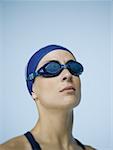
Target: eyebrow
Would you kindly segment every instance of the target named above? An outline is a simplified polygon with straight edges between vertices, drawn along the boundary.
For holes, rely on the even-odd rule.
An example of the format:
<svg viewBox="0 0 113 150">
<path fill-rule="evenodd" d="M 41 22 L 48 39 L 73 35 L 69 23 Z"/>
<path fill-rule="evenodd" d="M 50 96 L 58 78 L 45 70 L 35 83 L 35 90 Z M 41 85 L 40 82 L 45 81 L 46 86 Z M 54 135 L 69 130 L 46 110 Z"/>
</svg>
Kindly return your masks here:
<svg viewBox="0 0 113 150">
<path fill-rule="evenodd" d="M 55 59 L 50 59 L 52 60 L 48 60 L 44 61 L 44 65 L 45 64 L 51 61 L 56 61 L 61 62 L 59 60 Z M 77 59 L 70 59 L 65 62 L 66 63 L 71 60 L 77 61 L 75 60 Z"/>
<path fill-rule="evenodd" d="M 40 69 L 42 67 L 44 67 L 42 66 L 51 61 L 58 61 L 60 64 L 60 61 L 56 59 L 49 59 L 51 60 L 47 60 L 43 61 L 43 65 L 42 65 L 38 68 L 36 70 Z M 71 60 L 72 60 L 76 61 L 75 57 L 74 59 L 70 59 L 65 62 L 66 63 Z"/>
</svg>

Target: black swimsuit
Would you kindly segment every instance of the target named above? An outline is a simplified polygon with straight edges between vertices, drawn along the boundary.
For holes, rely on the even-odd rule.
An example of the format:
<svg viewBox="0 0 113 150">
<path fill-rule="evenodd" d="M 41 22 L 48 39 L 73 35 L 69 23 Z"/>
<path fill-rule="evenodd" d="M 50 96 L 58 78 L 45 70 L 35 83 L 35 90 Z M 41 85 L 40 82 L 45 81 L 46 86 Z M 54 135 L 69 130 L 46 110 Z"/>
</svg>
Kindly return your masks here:
<svg viewBox="0 0 113 150">
<path fill-rule="evenodd" d="M 28 132 L 24 134 L 28 140 L 31 145 L 32 149 L 33 150 L 41 150 L 41 147 L 40 146 L 31 133 L 32 132 Z M 76 139 L 75 139 L 78 145 L 84 150 L 85 150 L 85 146 L 79 141 Z"/>
</svg>

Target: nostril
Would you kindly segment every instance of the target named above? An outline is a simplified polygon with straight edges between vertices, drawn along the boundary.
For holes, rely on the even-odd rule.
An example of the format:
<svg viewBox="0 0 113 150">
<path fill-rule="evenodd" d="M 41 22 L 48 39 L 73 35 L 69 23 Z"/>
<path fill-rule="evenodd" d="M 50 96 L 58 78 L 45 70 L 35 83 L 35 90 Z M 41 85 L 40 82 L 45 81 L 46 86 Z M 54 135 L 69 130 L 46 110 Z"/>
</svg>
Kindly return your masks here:
<svg viewBox="0 0 113 150">
<path fill-rule="evenodd" d="M 69 80 L 67 81 L 72 80 L 72 74 L 68 71 L 70 70 L 67 69 L 63 70 L 62 74 L 63 72 L 62 77 L 63 82 L 65 80 Z"/>
<path fill-rule="evenodd" d="M 68 77 L 64 77 L 63 80 L 66 80 L 67 78 Z"/>
</svg>

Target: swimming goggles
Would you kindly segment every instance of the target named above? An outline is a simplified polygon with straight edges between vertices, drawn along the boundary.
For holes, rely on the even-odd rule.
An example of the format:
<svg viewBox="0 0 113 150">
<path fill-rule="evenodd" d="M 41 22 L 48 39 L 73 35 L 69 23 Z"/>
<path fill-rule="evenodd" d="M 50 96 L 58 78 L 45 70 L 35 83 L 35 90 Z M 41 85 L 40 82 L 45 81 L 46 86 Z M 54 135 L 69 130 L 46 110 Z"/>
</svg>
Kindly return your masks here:
<svg viewBox="0 0 113 150">
<path fill-rule="evenodd" d="M 61 73 L 63 69 L 68 69 L 71 74 L 75 76 L 79 76 L 83 71 L 83 66 L 78 62 L 73 60 L 69 60 L 66 64 L 62 64 L 58 61 L 54 60 L 52 60 L 42 66 L 41 68 L 33 73 L 29 74 L 28 78 L 26 79 L 28 80 L 32 80 L 36 78 L 34 77 L 40 76 L 47 77 L 45 78 L 49 77 L 53 77 L 57 76 Z"/>
</svg>

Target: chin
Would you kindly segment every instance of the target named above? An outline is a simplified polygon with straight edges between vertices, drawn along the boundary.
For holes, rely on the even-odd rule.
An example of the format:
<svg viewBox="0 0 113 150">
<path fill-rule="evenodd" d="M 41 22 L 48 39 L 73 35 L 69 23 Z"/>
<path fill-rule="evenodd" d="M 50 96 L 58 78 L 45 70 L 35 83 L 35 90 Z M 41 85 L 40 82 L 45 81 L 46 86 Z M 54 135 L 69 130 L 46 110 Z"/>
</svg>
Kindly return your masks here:
<svg viewBox="0 0 113 150">
<path fill-rule="evenodd" d="M 75 98 L 75 96 L 73 97 L 67 97 L 69 98 L 65 97 L 62 101 L 63 104 L 61 105 L 65 108 L 73 109 L 75 107 L 79 105 L 80 101 L 80 99 L 79 98 Z"/>
</svg>

